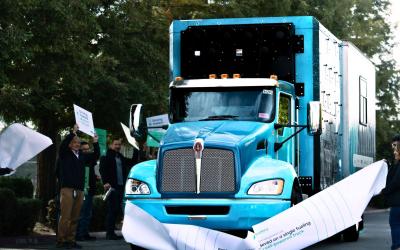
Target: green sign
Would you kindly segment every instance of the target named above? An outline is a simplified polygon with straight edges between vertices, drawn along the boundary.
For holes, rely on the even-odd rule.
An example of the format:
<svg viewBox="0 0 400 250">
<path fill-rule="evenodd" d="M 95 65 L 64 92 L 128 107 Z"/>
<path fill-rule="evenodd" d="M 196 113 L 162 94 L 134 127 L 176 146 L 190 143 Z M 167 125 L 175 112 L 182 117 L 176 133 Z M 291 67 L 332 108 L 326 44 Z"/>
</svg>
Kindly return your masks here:
<svg viewBox="0 0 400 250">
<path fill-rule="evenodd" d="M 100 149 L 100 153 L 102 157 L 103 156 L 106 154 L 107 148 L 107 131 L 103 129 L 95 128 L 96 133 L 98 136 L 98 141 Z"/>
<path fill-rule="evenodd" d="M 149 135 L 147 136 L 147 140 L 146 142 L 148 147 L 159 147 L 159 141 L 161 141 L 163 137 L 166 132 L 165 130 L 155 130 L 153 131 L 148 131 Z"/>
</svg>

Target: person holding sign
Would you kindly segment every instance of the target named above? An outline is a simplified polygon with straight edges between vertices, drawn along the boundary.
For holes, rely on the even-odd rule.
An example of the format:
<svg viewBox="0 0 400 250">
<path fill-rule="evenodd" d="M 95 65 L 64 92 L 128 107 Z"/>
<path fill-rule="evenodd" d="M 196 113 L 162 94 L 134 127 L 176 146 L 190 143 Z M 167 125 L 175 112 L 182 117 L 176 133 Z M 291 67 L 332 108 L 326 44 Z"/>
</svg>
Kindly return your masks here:
<svg viewBox="0 0 400 250">
<path fill-rule="evenodd" d="M 391 228 L 392 244 L 391 250 L 400 250 L 400 135 L 396 135 L 392 141 L 392 146 L 394 157 L 394 163 L 389 168 L 386 183 L 386 187 L 382 191 L 386 201 L 390 208 L 389 223 Z"/>
<path fill-rule="evenodd" d="M 60 192 L 60 216 L 58 226 L 57 242 L 56 247 L 61 248 L 80 248 L 82 247 L 75 242 L 75 235 L 79 216 L 83 200 L 84 180 L 85 166 L 95 161 L 99 158 L 100 153 L 97 141 L 98 139 L 96 135 L 93 138 L 94 148 L 95 149 L 93 153 L 83 153 L 80 149 L 80 138 L 76 135 L 79 128 L 76 124 L 73 130 L 62 142 L 59 149 L 59 155 L 57 165 L 57 176 L 61 187 Z"/>
<path fill-rule="evenodd" d="M 125 157 L 120 153 L 121 145 L 121 139 L 117 138 L 113 139 L 109 148 L 105 156 L 101 157 L 100 162 L 100 172 L 102 181 L 104 185 L 104 189 L 110 192 L 106 199 L 107 199 L 106 236 L 107 239 L 112 240 L 117 240 L 123 238 L 116 235 L 114 229 L 115 231 L 115 226 L 116 218 L 118 214 L 122 214 L 122 202 L 124 191 L 124 187 L 126 179 L 131 167 L 134 165 L 135 161 L 132 157 L 131 159 Z"/>
</svg>

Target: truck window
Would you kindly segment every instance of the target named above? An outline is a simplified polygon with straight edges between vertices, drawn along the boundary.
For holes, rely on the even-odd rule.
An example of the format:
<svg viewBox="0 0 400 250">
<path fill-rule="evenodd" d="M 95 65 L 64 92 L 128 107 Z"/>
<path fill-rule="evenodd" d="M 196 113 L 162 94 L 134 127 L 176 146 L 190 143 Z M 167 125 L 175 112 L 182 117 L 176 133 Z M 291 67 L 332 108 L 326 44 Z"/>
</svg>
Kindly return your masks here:
<svg viewBox="0 0 400 250">
<path fill-rule="evenodd" d="M 232 88 L 217 88 L 179 88 L 171 89 L 171 109 L 173 122 L 212 120 L 240 120 L 268 122 L 274 120 L 275 100 L 274 96 L 275 90 L 265 87 L 240 88 L 236 87 Z"/>
<path fill-rule="evenodd" d="M 279 110 L 278 123 L 281 124 L 291 124 L 291 114 L 291 97 L 287 95 L 283 94 L 280 94 L 279 106 Z M 281 128 L 277 130 L 279 135 L 283 135 L 283 129 L 285 128 Z"/>
<path fill-rule="evenodd" d="M 359 78 L 359 120 L 360 124 L 365 125 L 367 125 L 367 84 L 366 79 L 361 76 Z"/>
</svg>

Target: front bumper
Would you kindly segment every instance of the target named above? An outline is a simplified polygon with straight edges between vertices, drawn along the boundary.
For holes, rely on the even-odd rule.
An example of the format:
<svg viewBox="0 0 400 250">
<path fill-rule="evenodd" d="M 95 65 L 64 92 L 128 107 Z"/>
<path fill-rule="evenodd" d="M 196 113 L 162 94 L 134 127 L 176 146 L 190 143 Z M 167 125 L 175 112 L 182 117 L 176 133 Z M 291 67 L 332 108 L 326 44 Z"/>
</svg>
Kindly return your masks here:
<svg viewBox="0 0 400 250">
<path fill-rule="evenodd" d="M 163 223 L 182 224 L 189 224 L 220 230 L 249 230 L 253 225 L 263 221 L 289 208 L 290 206 L 290 201 L 279 199 L 128 199 L 126 201 L 138 206 Z M 227 213 L 218 215 L 211 214 L 203 215 L 199 214 L 194 216 L 186 214 L 168 214 L 166 207 L 179 207 L 181 206 L 200 206 L 198 207 L 226 206 L 229 208 Z M 212 211 L 212 208 L 206 211 Z"/>
</svg>

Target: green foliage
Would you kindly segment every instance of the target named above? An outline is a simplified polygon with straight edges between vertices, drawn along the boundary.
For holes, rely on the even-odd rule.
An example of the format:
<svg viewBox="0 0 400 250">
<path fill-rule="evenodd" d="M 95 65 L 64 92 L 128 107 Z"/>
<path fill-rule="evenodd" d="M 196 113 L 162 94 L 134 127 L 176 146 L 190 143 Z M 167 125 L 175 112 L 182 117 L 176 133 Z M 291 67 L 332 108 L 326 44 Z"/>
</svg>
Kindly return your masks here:
<svg viewBox="0 0 400 250">
<path fill-rule="evenodd" d="M 16 216 L 13 224 L 12 234 L 17 235 L 25 235 L 33 230 L 36 222 L 38 221 L 39 213 L 41 205 L 41 201 L 37 199 L 19 198 L 17 201 L 17 205 L 16 210 L 12 213 Z"/>
<path fill-rule="evenodd" d="M 0 188 L 5 188 L 9 189 L 13 191 L 16 197 L 21 198 L 32 198 L 33 196 L 33 185 L 30 179 L 29 178 L 25 178 L 5 177 L 0 177 Z"/>
<path fill-rule="evenodd" d="M 50 199 L 48 203 L 46 208 L 47 212 L 46 217 L 46 224 L 51 228 L 56 231 L 57 223 L 58 225 L 57 220 L 58 220 L 57 216 L 59 212 L 58 209 L 59 204 L 59 200 L 54 199 Z M 58 199 L 58 196 L 57 197 Z"/>
<path fill-rule="evenodd" d="M 22 235 L 26 234 L 32 230 L 38 218 L 40 206 L 40 201 L 35 199 L 25 198 L 16 198 L 16 196 L 12 190 L 8 188 L 0 188 L 0 200 L 2 201 L 0 204 L 0 236 L 9 236 Z"/>
<path fill-rule="evenodd" d="M 14 220 L 15 218 L 15 213 L 17 206 L 17 200 L 13 191 L 7 188 L 0 188 L 0 200 L 3 202 L 0 202 L 0 236 L 6 235 L 6 234 L 12 230 L 12 227 L 15 222 Z"/>
</svg>

